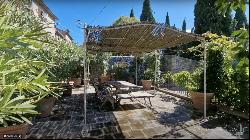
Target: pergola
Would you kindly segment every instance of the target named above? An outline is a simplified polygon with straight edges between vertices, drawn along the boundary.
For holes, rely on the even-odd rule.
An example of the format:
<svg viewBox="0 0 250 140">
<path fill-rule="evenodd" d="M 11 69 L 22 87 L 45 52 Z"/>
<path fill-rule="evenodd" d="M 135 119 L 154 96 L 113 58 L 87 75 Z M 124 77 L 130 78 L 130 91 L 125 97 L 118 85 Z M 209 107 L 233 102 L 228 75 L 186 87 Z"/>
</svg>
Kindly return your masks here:
<svg viewBox="0 0 250 140">
<path fill-rule="evenodd" d="M 183 32 L 166 26 L 167 25 L 161 24 L 137 23 L 139 24 L 134 24 L 112 27 L 90 27 L 84 26 L 85 36 L 84 48 L 85 54 L 87 57 L 87 52 L 93 53 L 102 52 L 112 52 L 130 54 L 137 56 L 143 53 L 146 53 L 161 49 L 174 47 L 180 45 L 189 43 L 195 41 L 204 42 L 205 39 L 201 36 L 196 34 Z M 86 124 L 86 86 L 84 86 L 84 96 L 85 120 Z M 86 72 L 86 58 L 85 56 L 84 64 L 84 85 L 86 85 L 86 81 L 87 77 Z M 206 74 L 206 49 L 204 49 L 204 75 Z M 206 94 L 206 80 L 205 75 L 204 78 L 204 94 Z M 204 120 L 206 117 L 206 104 L 204 103 Z M 136 71 L 136 85 L 137 83 L 137 69 Z M 206 96 L 204 96 L 204 102 L 206 101 Z M 137 62 L 136 64 L 136 70 L 137 68 Z"/>
</svg>

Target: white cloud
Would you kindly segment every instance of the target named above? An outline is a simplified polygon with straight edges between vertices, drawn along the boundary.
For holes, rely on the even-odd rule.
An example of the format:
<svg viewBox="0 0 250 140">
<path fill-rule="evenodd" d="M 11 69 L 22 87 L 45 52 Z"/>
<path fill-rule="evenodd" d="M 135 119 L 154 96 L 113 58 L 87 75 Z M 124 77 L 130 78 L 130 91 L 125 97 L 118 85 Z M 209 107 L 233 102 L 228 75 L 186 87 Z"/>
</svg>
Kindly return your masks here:
<svg viewBox="0 0 250 140">
<path fill-rule="evenodd" d="M 186 29 L 187 34 L 188 33 L 191 33 L 191 29 Z"/>
</svg>

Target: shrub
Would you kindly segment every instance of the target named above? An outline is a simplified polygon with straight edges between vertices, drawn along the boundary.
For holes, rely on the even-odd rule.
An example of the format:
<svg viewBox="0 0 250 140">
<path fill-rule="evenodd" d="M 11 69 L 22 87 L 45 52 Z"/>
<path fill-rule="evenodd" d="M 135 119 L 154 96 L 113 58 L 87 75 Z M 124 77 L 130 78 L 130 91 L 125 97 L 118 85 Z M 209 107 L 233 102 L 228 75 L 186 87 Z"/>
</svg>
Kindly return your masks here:
<svg viewBox="0 0 250 140">
<path fill-rule="evenodd" d="M 47 63 L 40 60 L 40 58 L 35 55 L 37 51 L 41 49 L 46 41 L 44 40 L 38 40 L 38 38 L 43 38 L 46 34 L 43 30 L 42 24 L 38 24 L 37 20 L 32 20 L 29 14 L 20 7 L 16 8 L 16 3 L 23 4 L 18 1 L 14 1 L 10 2 L 8 1 L 0 0 L 0 69 L 0 127 L 6 127 L 10 125 L 23 123 L 24 122 L 30 123 L 29 118 L 33 115 L 38 113 L 34 110 L 35 106 L 34 104 L 46 96 L 51 94 L 55 88 L 49 83 L 48 78 Z"/>
<path fill-rule="evenodd" d="M 25 122 L 30 123 L 29 118 L 38 113 L 35 109 L 37 102 L 47 96 L 59 96 L 57 85 L 51 83 L 66 78 L 71 75 L 76 65 L 79 65 L 79 60 L 83 59 L 81 49 L 75 46 L 70 48 L 70 45 L 62 41 L 58 41 L 54 40 L 43 30 L 45 27 L 42 23 L 26 10 L 24 4 L 26 4 L 27 0 L 21 2 L 17 0 L 11 1 L 0 0 L 0 127 L 6 127 L 10 125 L 19 124 Z M 72 64 L 74 65 L 67 65 Z"/>
<path fill-rule="evenodd" d="M 207 51 L 208 55 L 207 60 L 207 92 L 214 92 L 218 104 L 227 106 L 233 109 L 245 112 L 249 112 L 249 83 L 248 85 L 249 79 L 249 60 L 248 55 L 249 41 L 248 35 L 246 30 L 234 33 L 234 36 L 239 36 L 240 40 L 234 40 L 230 38 L 223 36 L 219 36 L 215 34 L 205 34 L 208 41 L 207 46 Z M 200 89 L 203 90 L 203 85 L 201 80 L 203 79 L 203 72 L 200 79 Z"/>
<path fill-rule="evenodd" d="M 160 53 L 157 51 L 153 52 L 144 54 L 143 59 L 143 64 L 142 64 L 144 67 L 142 79 L 148 80 L 152 80 L 154 84 L 158 86 L 160 84 L 164 83 L 164 80 L 162 76 L 161 77 L 160 64 Z M 158 81 L 155 81 L 155 68 L 156 70 L 156 80 Z"/>
<path fill-rule="evenodd" d="M 186 89 L 186 90 L 191 91 L 198 91 L 196 92 L 200 91 L 199 88 L 200 83 L 199 79 L 200 77 L 201 71 L 200 69 L 196 69 L 193 73 L 191 73 L 187 71 L 181 71 L 177 73 L 173 74 L 172 78 L 175 83 L 179 86 Z"/>
</svg>

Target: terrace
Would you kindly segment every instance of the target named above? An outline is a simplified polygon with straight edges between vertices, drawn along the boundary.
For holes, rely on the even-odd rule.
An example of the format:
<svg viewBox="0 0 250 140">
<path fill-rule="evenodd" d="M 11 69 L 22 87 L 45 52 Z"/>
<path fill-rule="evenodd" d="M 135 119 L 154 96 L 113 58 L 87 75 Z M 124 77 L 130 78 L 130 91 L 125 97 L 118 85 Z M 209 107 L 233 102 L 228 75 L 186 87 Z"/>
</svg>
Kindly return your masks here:
<svg viewBox="0 0 250 140">
<path fill-rule="evenodd" d="M 41 20 L 27 13 L 26 4 L 17 0 L 11 1 L 0 0 L 0 19 L 1 23 L 0 30 L 0 61 L 0 138 L 17 138 L 40 139 L 51 138 L 56 139 L 91 138 L 102 139 L 173 138 L 201 139 L 212 138 L 216 139 L 239 138 L 249 138 L 249 66 L 248 53 L 249 43 L 248 30 L 243 28 L 234 32 L 231 37 L 214 34 L 209 32 L 202 34 L 187 33 L 185 28 L 178 30 L 175 26 L 171 27 L 169 23 L 156 23 L 151 16 L 140 21 L 136 19 L 131 10 L 131 17 L 121 17 L 111 26 L 106 27 L 94 26 L 87 26 L 81 27 L 85 33 L 83 46 L 55 39 L 45 31 Z M 120 64 L 108 63 L 112 55 Z M 145 5 L 149 5 L 150 0 L 145 0 Z M 182 52 L 181 48 L 185 48 L 186 52 Z M 167 50 L 170 54 L 163 54 Z M 166 70 L 160 66 L 165 65 Z M 124 55 L 129 58 L 123 59 Z M 194 60 L 198 63 L 193 64 Z M 148 15 L 143 12 L 142 15 Z"/>
<path fill-rule="evenodd" d="M 235 127 L 238 123 L 242 123 L 243 125 L 247 125 L 248 121 L 243 121 L 239 122 L 236 117 L 233 117 L 229 115 L 221 115 L 220 117 L 210 116 L 208 121 L 203 121 L 202 114 L 193 109 L 192 104 L 188 101 L 165 94 L 164 93 L 152 90 L 148 91 L 139 91 L 142 92 L 148 92 L 157 95 L 152 98 L 152 107 L 149 107 L 142 99 L 130 100 L 122 100 L 121 105 L 114 110 L 113 111 L 110 103 L 101 108 L 100 104 L 94 95 L 94 88 L 90 86 L 87 92 L 87 124 L 84 123 L 84 108 L 82 104 L 83 100 L 83 87 L 73 90 L 72 96 L 64 97 L 57 101 L 50 116 L 43 118 L 38 117 L 33 120 L 33 124 L 30 128 L 26 138 L 54 138 L 58 139 L 61 138 L 65 139 L 82 138 L 121 139 L 154 138 L 152 139 L 161 138 L 184 138 L 188 139 L 213 138 L 238 138 L 232 135 L 236 133 Z M 231 121 L 223 121 L 225 119 L 230 120 Z"/>
</svg>

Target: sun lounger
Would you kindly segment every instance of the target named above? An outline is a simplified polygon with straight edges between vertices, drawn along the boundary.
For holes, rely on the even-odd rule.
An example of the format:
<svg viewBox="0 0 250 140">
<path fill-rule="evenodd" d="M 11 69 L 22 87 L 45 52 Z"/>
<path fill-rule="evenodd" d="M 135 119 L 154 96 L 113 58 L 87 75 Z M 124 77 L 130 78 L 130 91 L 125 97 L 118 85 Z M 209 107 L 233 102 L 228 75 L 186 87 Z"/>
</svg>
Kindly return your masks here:
<svg viewBox="0 0 250 140">
<path fill-rule="evenodd" d="M 151 107 L 152 105 L 150 98 L 154 97 L 155 95 L 150 94 L 146 92 L 139 91 L 137 92 L 133 92 L 126 94 L 117 94 L 117 98 L 121 100 L 122 99 L 128 99 L 139 98 L 143 98 L 146 104 L 146 99 L 147 97 L 150 105 Z"/>
<path fill-rule="evenodd" d="M 117 89 L 118 88 L 112 85 L 107 83 L 101 84 L 96 83 L 94 84 L 93 84 L 95 88 L 97 97 L 101 100 L 102 103 L 101 108 L 105 103 L 110 102 L 112 104 L 113 110 L 115 105 L 115 104 L 119 104 L 122 99 L 129 99 L 133 101 L 134 98 L 143 98 L 146 104 L 146 98 L 148 98 L 149 104 L 152 106 L 150 98 L 155 96 L 146 92 L 140 91 L 135 92 L 131 92 L 131 90 L 130 89 L 128 93 L 124 92 L 121 92 L 121 90 L 127 91 L 127 88 L 131 89 L 129 88 L 131 87 L 125 87 L 123 86 Z M 136 88 L 138 88 L 134 86 L 134 85 L 132 86 Z"/>
</svg>

